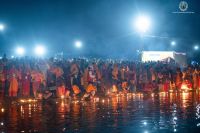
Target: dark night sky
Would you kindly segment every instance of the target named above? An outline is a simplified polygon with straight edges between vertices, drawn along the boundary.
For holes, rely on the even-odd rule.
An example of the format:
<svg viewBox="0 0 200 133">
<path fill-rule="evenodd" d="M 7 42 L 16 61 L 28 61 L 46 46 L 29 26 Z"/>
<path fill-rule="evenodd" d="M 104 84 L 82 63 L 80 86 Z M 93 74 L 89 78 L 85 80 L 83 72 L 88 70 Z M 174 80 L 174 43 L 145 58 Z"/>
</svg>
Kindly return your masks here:
<svg viewBox="0 0 200 133">
<path fill-rule="evenodd" d="M 178 5 L 181 0 L 0 0 L 0 22 L 6 24 L 6 28 L 4 32 L 0 34 L 0 52 L 14 52 L 14 48 L 19 44 L 25 47 L 30 54 L 36 43 L 42 43 L 46 45 L 50 54 L 63 51 L 65 53 L 69 55 L 99 55 L 103 56 L 110 55 L 122 57 L 131 57 L 137 49 L 142 48 L 146 50 L 173 50 L 187 52 L 196 56 L 198 55 L 198 51 L 194 52 L 193 45 L 200 43 L 200 36 L 199 32 L 200 28 L 200 7 L 199 9 L 200 1 L 198 0 L 186 0 L 189 5 L 188 11 L 196 12 L 193 14 L 174 14 L 173 11 L 179 11 Z M 169 38 L 140 38 L 133 27 L 134 17 L 140 13 L 147 14 L 151 17 L 153 22 L 151 30 L 148 34 L 158 36 L 165 36 Z M 84 45 L 82 49 L 74 49 L 73 42 L 78 39 L 78 40 L 82 40 Z M 170 40 L 174 40 L 177 42 L 177 46 L 173 49 L 170 45 Z"/>
</svg>

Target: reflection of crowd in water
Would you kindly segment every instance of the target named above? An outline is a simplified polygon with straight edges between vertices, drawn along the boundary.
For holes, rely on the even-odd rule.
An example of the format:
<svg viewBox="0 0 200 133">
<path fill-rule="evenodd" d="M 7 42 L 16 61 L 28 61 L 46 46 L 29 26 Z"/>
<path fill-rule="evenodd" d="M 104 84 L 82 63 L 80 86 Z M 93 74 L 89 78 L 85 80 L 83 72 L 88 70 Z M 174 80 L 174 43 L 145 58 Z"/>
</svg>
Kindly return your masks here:
<svg viewBox="0 0 200 133">
<path fill-rule="evenodd" d="M 46 98 L 55 96 L 60 97 L 81 97 L 84 99 L 88 97 L 93 97 L 97 94 L 107 94 L 109 93 L 114 95 L 119 92 L 145 92 L 143 93 L 166 91 L 164 92 L 173 91 L 178 91 L 182 89 L 189 88 L 195 90 L 199 89 L 200 83 L 200 71 L 198 66 L 192 66 L 182 69 L 181 69 L 175 64 L 170 64 L 158 62 L 141 63 L 137 62 L 127 61 L 102 60 L 96 59 L 83 59 L 63 60 L 57 61 L 52 58 L 48 60 L 36 59 L 22 58 L 24 59 L 8 59 L 4 56 L 0 61 L 0 69 L 1 91 L 5 96 L 14 97 L 25 97 Z"/>
</svg>

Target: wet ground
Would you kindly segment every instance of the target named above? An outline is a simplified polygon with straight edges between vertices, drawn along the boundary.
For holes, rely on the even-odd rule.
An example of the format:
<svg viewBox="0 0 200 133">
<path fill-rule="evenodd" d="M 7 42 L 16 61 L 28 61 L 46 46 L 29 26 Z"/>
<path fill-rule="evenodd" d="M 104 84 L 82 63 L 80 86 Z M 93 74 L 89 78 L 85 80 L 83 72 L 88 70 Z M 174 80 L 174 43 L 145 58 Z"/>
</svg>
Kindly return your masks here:
<svg viewBox="0 0 200 133">
<path fill-rule="evenodd" d="M 34 101 L 18 102 L 5 99 L 1 99 L 0 108 L 0 133 L 65 133 L 135 133 L 139 133 L 182 132 L 200 132 L 200 94 L 191 92 L 189 93 L 162 93 L 149 95 L 133 94 L 109 98 L 101 98 L 94 101 L 81 102 L 79 101 L 70 101 L 59 99 L 53 99 L 46 101 Z"/>
</svg>

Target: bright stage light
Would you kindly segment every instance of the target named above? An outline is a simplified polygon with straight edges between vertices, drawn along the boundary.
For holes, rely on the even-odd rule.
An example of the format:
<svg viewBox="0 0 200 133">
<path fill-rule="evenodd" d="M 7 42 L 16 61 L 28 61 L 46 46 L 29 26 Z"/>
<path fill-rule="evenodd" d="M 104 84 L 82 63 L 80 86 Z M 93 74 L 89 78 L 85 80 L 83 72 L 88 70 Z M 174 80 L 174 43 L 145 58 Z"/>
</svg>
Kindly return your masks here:
<svg viewBox="0 0 200 133">
<path fill-rule="evenodd" d="M 25 51 L 24 48 L 20 47 L 19 46 L 16 50 L 16 53 L 21 56 L 24 55 Z"/>
<path fill-rule="evenodd" d="M 174 42 L 173 40 L 171 43 L 171 46 L 175 46 L 176 44 L 175 40 Z"/>
<path fill-rule="evenodd" d="M 4 31 L 5 27 L 3 24 L 0 24 L 0 31 Z"/>
<path fill-rule="evenodd" d="M 44 47 L 41 45 L 37 46 L 35 48 L 35 54 L 38 56 L 43 56 L 45 53 L 46 52 Z"/>
<path fill-rule="evenodd" d="M 76 41 L 75 44 L 76 49 L 77 48 L 81 48 L 82 46 L 82 42 L 80 41 Z"/>
<path fill-rule="evenodd" d="M 149 29 L 151 25 L 151 21 L 149 17 L 147 16 L 140 16 L 136 19 L 135 23 L 135 27 L 138 32 L 143 33 L 147 32 Z"/>
<path fill-rule="evenodd" d="M 194 50 L 199 50 L 199 46 L 197 45 L 195 45 L 194 48 Z"/>
</svg>

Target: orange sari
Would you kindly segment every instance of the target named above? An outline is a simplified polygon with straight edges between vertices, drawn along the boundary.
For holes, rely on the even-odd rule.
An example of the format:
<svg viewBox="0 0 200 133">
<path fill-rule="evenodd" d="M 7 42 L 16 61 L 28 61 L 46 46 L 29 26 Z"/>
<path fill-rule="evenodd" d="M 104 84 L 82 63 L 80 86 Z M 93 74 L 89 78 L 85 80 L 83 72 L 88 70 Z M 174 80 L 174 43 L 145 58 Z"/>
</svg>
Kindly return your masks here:
<svg viewBox="0 0 200 133">
<path fill-rule="evenodd" d="M 9 74 L 10 78 L 10 82 L 9 91 L 9 96 L 12 97 L 16 97 L 17 96 L 18 88 L 18 80 L 17 82 L 18 71 L 15 69 L 11 69 L 10 72 L 10 76 Z"/>
</svg>

